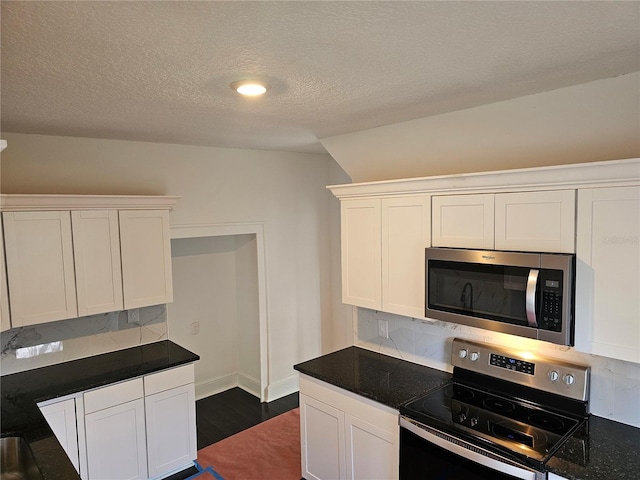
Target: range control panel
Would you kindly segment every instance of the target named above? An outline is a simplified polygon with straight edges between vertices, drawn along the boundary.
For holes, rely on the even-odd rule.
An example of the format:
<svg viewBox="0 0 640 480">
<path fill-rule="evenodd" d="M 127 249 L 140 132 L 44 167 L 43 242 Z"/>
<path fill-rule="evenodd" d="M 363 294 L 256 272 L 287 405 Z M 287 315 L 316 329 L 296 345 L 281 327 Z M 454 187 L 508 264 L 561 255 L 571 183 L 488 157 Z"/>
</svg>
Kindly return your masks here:
<svg viewBox="0 0 640 480">
<path fill-rule="evenodd" d="M 496 366 L 530 375 L 534 375 L 535 371 L 535 365 L 534 363 L 503 355 L 500 355 L 495 353 L 491 353 L 489 361 L 490 365 Z"/>
<path fill-rule="evenodd" d="M 502 347 L 455 338 L 452 343 L 451 365 L 549 392 L 584 401 L 588 399 L 588 395 L 590 367 L 548 358 L 529 352 L 509 350 Z"/>
</svg>

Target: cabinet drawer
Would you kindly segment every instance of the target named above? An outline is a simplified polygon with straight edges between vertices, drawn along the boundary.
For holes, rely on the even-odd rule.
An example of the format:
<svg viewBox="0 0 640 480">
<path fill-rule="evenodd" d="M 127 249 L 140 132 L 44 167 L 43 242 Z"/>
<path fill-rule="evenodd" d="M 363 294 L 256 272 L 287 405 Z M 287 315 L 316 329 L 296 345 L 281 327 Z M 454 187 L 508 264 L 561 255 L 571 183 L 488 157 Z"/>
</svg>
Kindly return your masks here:
<svg viewBox="0 0 640 480">
<path fill-rule="evenodd" d="M 144 377 L 144 391 L 146 396 L 150 395 L 191 383 L 194 383 L 194 364 L 189 364 L 148 375 Z"/>
<path fill-rule="evenodd" d="M 142 377 L 131 380 L 111 385 L 84 393 L 84 398 L 85 414 L 87 414 L 124 403 L 137 399 L 143 398 L 144 394 Z"/>
</svg>

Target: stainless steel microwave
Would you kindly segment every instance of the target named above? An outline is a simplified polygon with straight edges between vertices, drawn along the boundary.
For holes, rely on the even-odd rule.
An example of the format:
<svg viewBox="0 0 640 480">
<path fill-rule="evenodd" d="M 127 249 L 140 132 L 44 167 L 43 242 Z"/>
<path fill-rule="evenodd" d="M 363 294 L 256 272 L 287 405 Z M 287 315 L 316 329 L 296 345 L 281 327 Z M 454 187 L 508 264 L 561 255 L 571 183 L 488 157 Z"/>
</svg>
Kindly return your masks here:
<svg viewBox="0 0 640 480">
<path fill-rule="evenodd" d="M 425 300 L 426 306 L 425 317 L 551 342 L 562 345 L 573 345 L 573 325 L 575 256 L 568 254 L 529 253 L 439 248 L 427 248 L 425 258 L 426 290 Z"/>
</svg>

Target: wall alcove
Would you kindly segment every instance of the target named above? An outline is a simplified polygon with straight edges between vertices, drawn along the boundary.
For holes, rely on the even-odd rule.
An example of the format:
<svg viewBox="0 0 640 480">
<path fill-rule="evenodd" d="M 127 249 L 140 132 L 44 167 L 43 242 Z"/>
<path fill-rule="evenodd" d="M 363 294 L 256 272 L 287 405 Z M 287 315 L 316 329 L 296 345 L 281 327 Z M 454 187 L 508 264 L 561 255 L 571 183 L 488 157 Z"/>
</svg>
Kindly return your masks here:
<svg viewBox="0 0 640 480">
<path fill-rule="evenodd" d="M 168 305 L 167 320 L 169 338 L 199 355 L 201 359 L 195 364 L 196 398 L 203 398 L 237 386 L 260 398 L 262 402 L 267 401 L 268 374 L 267 325 L 264 249 L 264 227 L 262 223 L 251 224 L 177 225 L 171 228 L 174 303 Z"/>
</svg>

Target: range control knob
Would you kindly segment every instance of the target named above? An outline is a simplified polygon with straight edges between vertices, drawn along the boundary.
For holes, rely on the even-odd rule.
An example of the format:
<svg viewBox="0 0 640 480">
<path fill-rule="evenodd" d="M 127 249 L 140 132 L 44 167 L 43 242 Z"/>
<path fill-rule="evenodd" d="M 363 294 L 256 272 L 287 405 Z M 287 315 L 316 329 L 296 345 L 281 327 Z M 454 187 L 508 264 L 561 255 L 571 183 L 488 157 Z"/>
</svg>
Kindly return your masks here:
<svg viewBox="0 0 640 480">
<path fill-rule="evenodd" d="M 466 349 L 460 349 L 458 353 L 459 358 L 463 359 L 467 357 L 467 353 L 468 353 Z"/>
<path fill-rule="evenodd" d="M 467 418 L 465 413 L 457 413 L 459 414 L 454 414 L 452 417 L 455 423 L 463 423 Z"/>
<path fill-rule="evenodd" d="M 563 380 L 566 385 L 571 385 L 575 383 L 575 379 L 574 375 L 570 374 L 566 374 L 563 376 Z"/>
<path fill-rule="evenodd" d="M 474 362 L 478 360 L 479 356 L 479 353 L 477 352 L 471 352 L 470 355 L 470 360 Z"/>
<path fill-rule="evenodd" d="M 471 427 L 473 427 L 477 425 L 478 423 L 478 419 L 476 417 L 472 417 L 470 421 Z"/>
<path fill-rule="evenodd" d="M 559 374 L 557 370 L 550 370 L 548 373 L 548 378 L 553 382 L 557 381 L 559 377 Z"/>
</svg>

